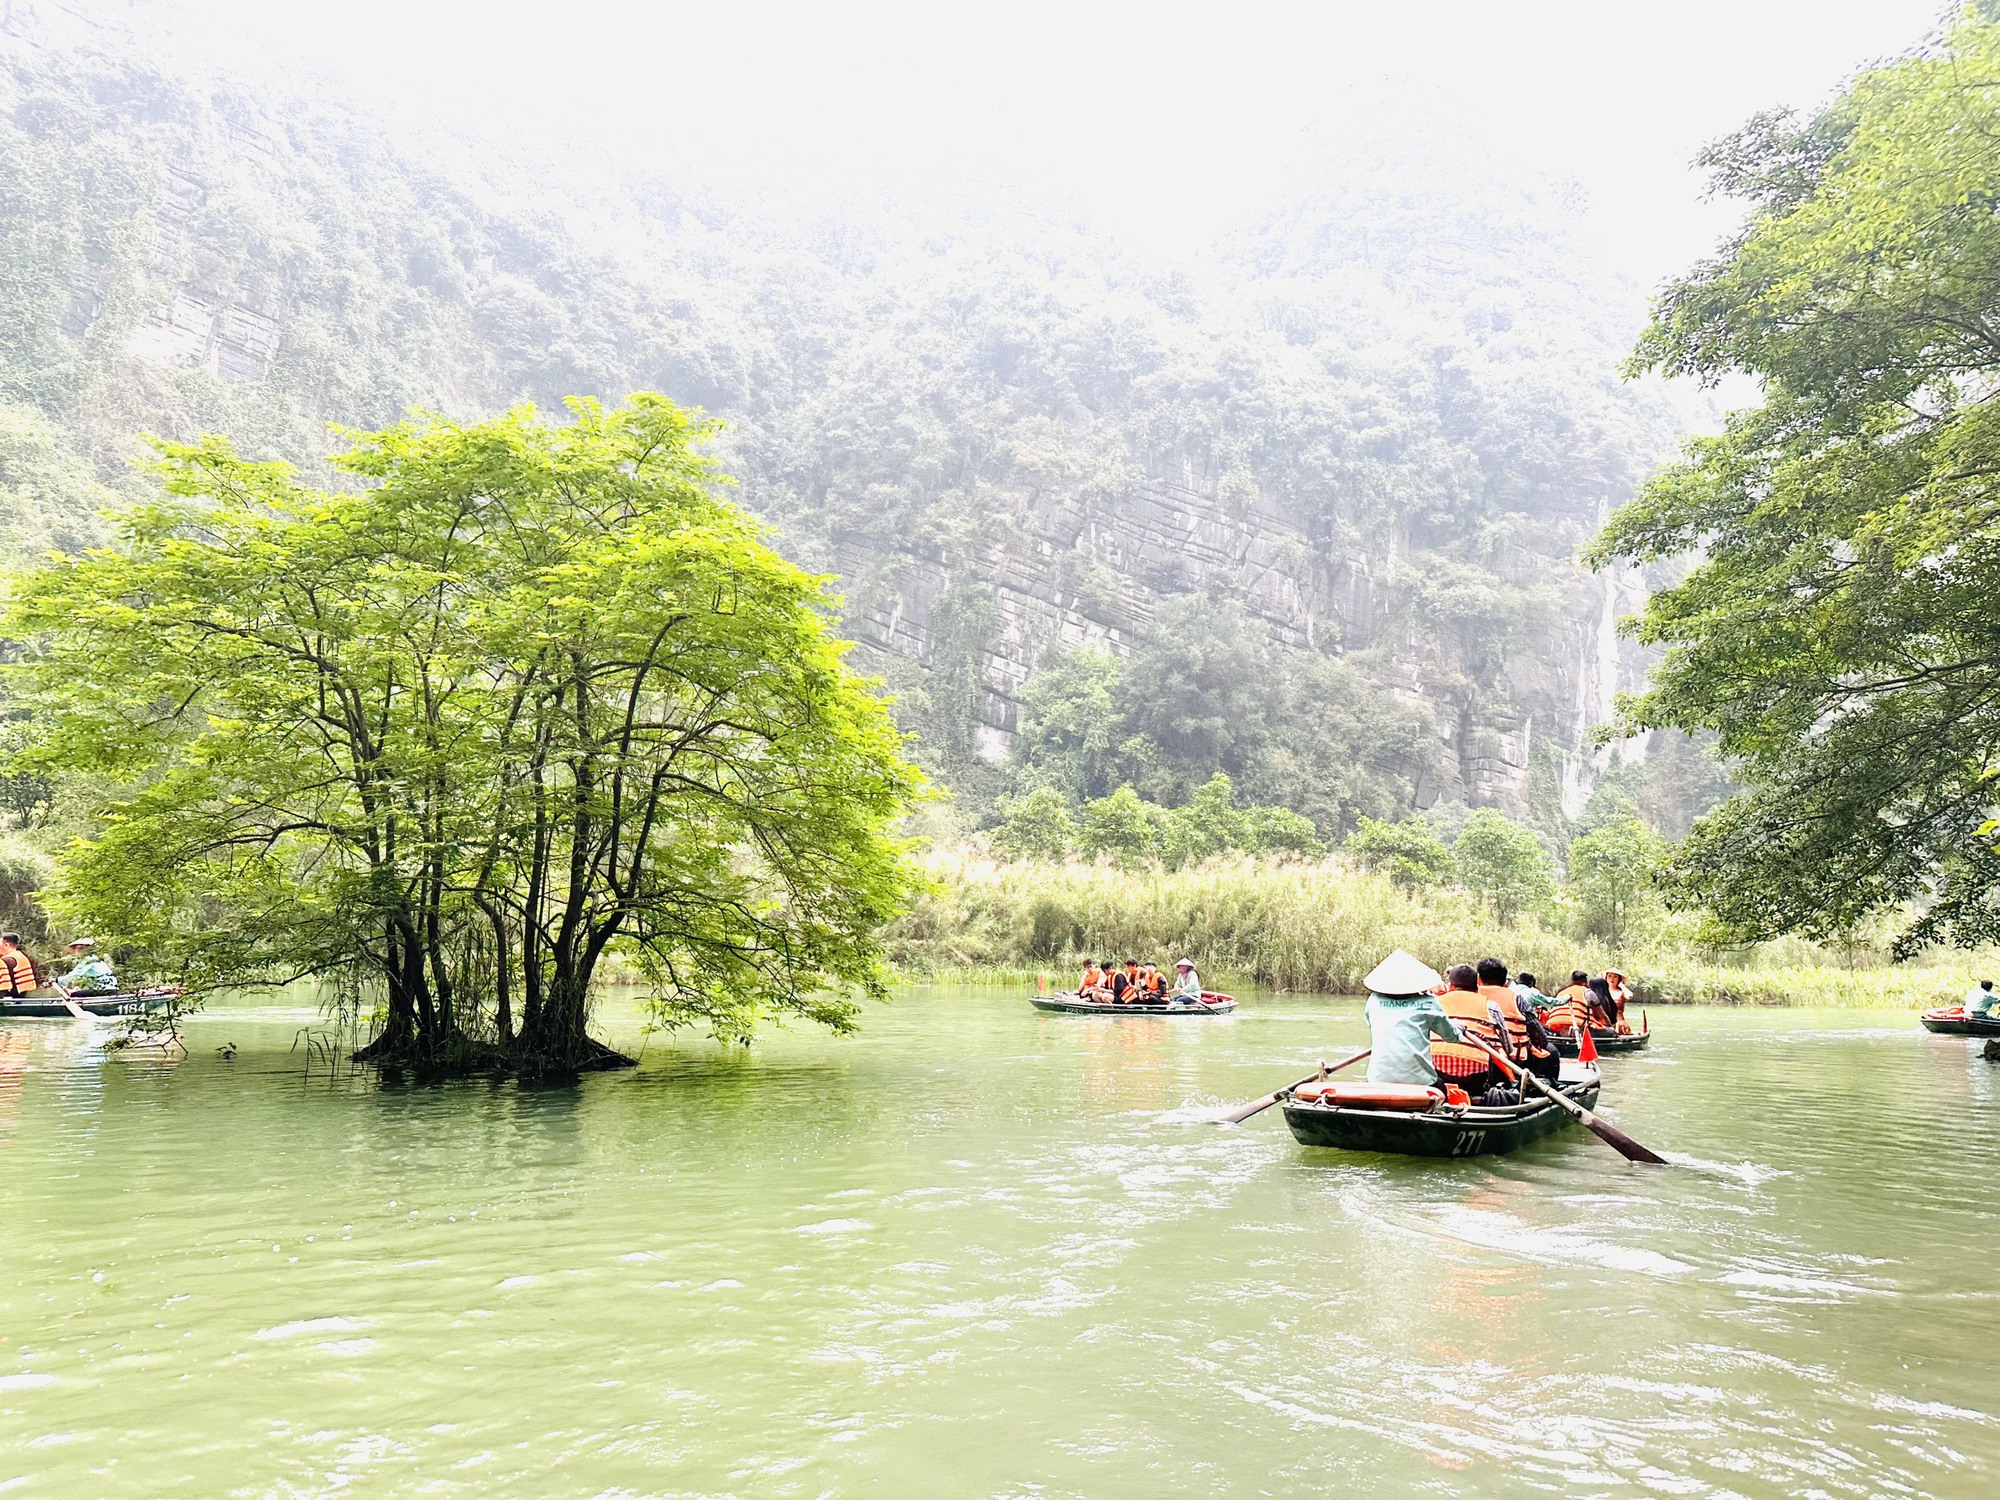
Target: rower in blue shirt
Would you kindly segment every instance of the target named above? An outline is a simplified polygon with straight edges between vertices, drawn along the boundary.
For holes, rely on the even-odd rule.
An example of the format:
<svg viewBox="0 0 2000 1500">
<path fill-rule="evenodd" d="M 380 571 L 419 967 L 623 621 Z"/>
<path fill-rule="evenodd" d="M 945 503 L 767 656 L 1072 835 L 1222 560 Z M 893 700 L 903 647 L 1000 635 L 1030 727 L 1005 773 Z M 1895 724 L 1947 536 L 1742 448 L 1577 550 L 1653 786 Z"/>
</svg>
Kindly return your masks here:
<svg viewBox="0 0 2000 1500">
<path fill-rule="evenodd" d="M 1996 994 L 1993 980 L 1981 980 L 1976 987 L 1968 991 L 1962 1003 L 1965 1014 L 1968 1018 L 1992 1015 L 2000 1002 L 2000 994 Z"/>
<path fill-rule="evenodd" d="M 78 938 L 67 945 L 67 951 L 74 968 L 54 982 L 65 994 L 116 994 L 120 988 L 114 971 L 108 962 L 94 953 L 94 939 Z"/>
<path fill-rule="evenodd" d="M 1367 1076 L 1370 1081 L 1438 1086 L 1438 1075 L 1430 1053 L 1431 1037 L 1462 1043 L 1463 1035 L 1438 1002 L 1434 991 L 1444 983 L 1440 974 L 1400 948 L 1375 968 L 1364 982 L 1370 993 L 1363 1013 L 1371 1028 L 1371 1054 Z"/>
</svg>

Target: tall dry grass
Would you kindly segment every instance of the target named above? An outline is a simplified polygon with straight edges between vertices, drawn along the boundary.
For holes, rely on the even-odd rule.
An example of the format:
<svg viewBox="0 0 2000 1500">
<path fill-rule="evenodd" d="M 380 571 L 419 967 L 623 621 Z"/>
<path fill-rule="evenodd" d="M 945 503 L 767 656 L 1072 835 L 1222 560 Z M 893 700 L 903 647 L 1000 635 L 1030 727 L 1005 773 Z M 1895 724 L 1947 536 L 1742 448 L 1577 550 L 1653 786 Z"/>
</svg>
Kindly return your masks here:
<svg viewBox="0 0 2000 1500">
<path fill-rule="evenodd" d="M 1915 1007 L 1953 1002 L 1976 977 L 1970 957 L 1921 964 L 1764 962 L 1754 955 L 1722 963 L 1663 932 L 1622 949 L 1575 939 L 1532 917 L 1503 928 L 1477 899 L 1453 889 L 1411 894 L 1338 859 L 1311 863 L 1247 857 L 1224 858 L 1184 871 L 1122 871 L 1104 865 L 1007 863 L 941 852 L 924 861 L 934 890 L 888 933 L 891 958 L 907 975 L 931 978 L 1029 978 L 1041 971 L 1063 978 L 1090 956 L 1168 963 L 1188 956 L 1211 984 L 1259 983 L 1285 990 L 1352 993 L 1383 955 L 1400 946 L 1438 968 L 1492 954 L 1549 982 L 1565 979 L 1572 970 L 1622 969 L 1644 1002 Z M 1821 955 L 1791 944 L 1786 959 Z"/>
</svg>

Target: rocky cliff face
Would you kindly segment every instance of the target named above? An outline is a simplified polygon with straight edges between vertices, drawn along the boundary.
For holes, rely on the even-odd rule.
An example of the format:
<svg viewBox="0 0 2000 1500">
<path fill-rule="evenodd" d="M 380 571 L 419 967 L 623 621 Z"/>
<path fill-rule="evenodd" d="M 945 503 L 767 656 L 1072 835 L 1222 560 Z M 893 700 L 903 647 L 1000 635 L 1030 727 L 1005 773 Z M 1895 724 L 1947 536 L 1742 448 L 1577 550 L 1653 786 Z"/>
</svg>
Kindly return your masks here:
<svg viewBox="0 0 2000 1500">
<path fill-rule="evenodd" d="M 658 183 L 588 200 L 461 179 L 322 99 L 306 105 L 174 78 L 145 58 L 70 51 L 80 12 L 55 0 L 0 2 L 0 398 L 39 410 L 113 483 L 131 486 L 132 432 L 229 431 L 247 449 L 311 463 L 330 420 L 366 427 L 418 404 L 457 412 L 649 388 L 706 405 L 731 424 L 726 453 L 746 504 L 772 520 L 789 551 L 836 574 L 865 660 L 971 723 L 969 753 L 990 763 L 1006 756 L 1027 679 L 1063 647 L 1137 651 L 1171 612 L 1200 597 L 1235 600 L 1280 651 L 1341 656 L 1431 716 L 1439 751 L 1414 797 L 1513 807 L 1588 791 L 1584 733 L 1641 667 L 1609 630 L 1636 585 L 1584 575 L 1569 556 L 1668 448 L 1674 422 L 1612 373 L 1636 319 L 1635 299 L 1592 282 L 1535 196 L 1441 167 L 1424 190 L 1345 177 L 1244 234 L 1221 270 L 1162 266 L 1031 213 L 962 223 L 802 223 L 693 200 Z"/>
<path fill-rule="evenodd" d="M 1520 551 L 1496 572 L 1500 587 L 1518 591 L 1530 605 L 1519 637 L 1495 661 L 1473 662 L 1412 613 L 1413 564 L 1408 539 L 1388 529 L 1378 545 L 1326 558 L 1297 519 L 1263 503 L 1234 509 L 1198 487 L 1150 479 L 1113 504 L 1090 506 L 1062 496 L 1051 499 L 1018 532 L 973 558 L 953 562 L 942 549 L 880 548 L 877 538 L 849 537 L 834 546 L 831 566 L 850 583 L 847 626 L 879 668 L 891 659 L 931 669 L 939 646 L 940 605 L 968 576 L 989 600 L 977 647 L 979 754 L 990 762 L 1004 760 L 1019 719 L 1019 692 L 1033 671 L 1057 651 L 1091 645 L 1125 656 L 1147 639 L 1161 615 L 1200 595 L 1238 600 L 1282 649 L 1367 654 L 1373 675 L 1432 711 L 1440 743 L 1436 774 L 1418 788 L 1418 806 L 1446 800 L 1525 811 L 1537 744 L 1555 757 L 1567 810 L 1579 812 L 1603 757 L 1585 744 L 1589 726 L 1609 718 L 1614 694 L 1640 685 L 1644 660 L 1615 633 L 1616 618 L 1637 608 L 1644 589 L 1632 577 L 1595 577 L 1563 557 Z"/>
</svg>

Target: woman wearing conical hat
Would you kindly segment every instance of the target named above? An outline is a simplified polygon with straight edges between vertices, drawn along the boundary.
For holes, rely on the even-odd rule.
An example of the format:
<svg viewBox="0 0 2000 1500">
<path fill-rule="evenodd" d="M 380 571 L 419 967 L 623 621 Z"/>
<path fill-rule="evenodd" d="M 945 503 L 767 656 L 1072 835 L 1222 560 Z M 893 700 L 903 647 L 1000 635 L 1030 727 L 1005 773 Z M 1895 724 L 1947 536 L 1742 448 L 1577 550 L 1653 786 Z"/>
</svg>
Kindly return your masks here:
<svg viewBox="0 0 2000 1500">
<path fill-rule="evenodd" d="M 1431 1056 L 1430 1041 L 1433 1036 L 1452 1042 L 1463 1042 L 1463 1035 L 1433 994 L 1444 983 L 1440 974 L 1400 948 L 1375 968 L 1364 982 L 1370 993 L 1363 1015 L 1371 1029 L 1371 1054 L 1367 1076 L 1370 1081 L 1436 1086 L 1439 1078 Z"/>
</svg>

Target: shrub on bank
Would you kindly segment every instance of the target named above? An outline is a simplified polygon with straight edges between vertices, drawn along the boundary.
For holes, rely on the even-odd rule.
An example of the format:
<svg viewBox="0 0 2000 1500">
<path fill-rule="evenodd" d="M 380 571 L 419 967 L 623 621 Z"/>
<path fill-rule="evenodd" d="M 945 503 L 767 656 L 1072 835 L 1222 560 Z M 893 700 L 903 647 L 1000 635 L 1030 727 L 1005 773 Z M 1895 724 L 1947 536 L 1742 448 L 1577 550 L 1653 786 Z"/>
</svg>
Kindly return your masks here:
<svg viewBox="0 0 2000 1500">
<path fill-rule="evenodd" d="M 1716 964 L 1673 944 L 1615 949 L 1601 942 L 1575 940 L 1529 916 L 1501 925 L 1483 900 L 1453 889 L 1409 890 L 1345 862 L 1226 857 L 1176 871 L 1065 863 L 1009 863 L 940 853 L 926 861 L 934 890 L 887 934 L 890 959 L 912 977 L 1030 976 L 1044 970 L 1061 984 L 1088 957 L 1194 960 L 1210 983 L 1259 983 L 1286 990 L 1351 993 L 1386 952 L 1401 946 L 1436 967 L 1493 954 L 1555 986 L 1574 969 L 1627 971 L 1643 1003 L 1803 1004 L 1916 1006 L 1951 1002 L 1973 981 L 1973 960 L 1963 955 L 1935 964 L 1842 968 L 1823 963 L 1770 967 Z"/>
</svg>

